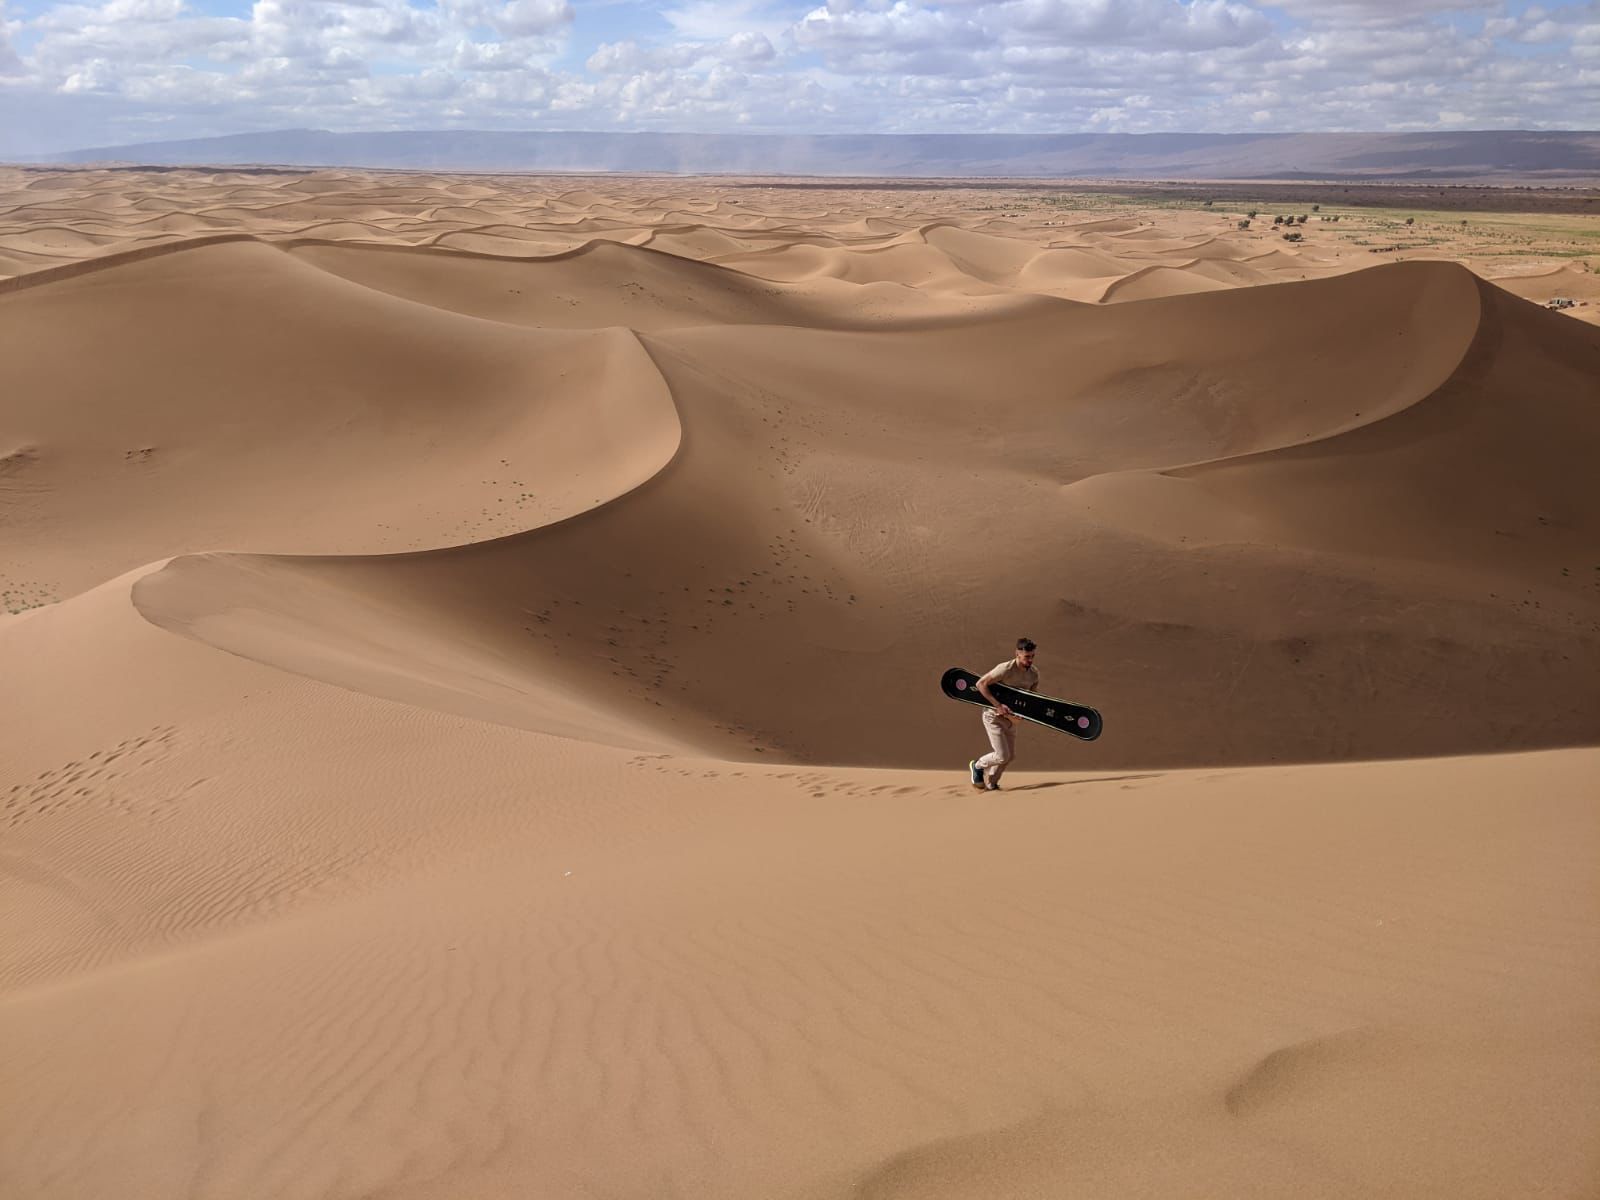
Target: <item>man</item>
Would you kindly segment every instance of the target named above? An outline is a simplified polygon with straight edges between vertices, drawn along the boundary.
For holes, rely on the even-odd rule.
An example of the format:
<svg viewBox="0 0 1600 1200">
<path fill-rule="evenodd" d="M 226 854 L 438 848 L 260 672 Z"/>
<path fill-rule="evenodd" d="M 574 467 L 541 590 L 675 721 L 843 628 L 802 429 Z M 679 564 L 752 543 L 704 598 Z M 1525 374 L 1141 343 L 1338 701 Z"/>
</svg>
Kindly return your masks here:
<svg viewBox="0 0 1600 1200">
<path fill-rule="evenodd" d="M 1033 666 L 1036 647 L 1034 642 L 1026 638 L 1018 638 L 1014 657 L 998 664 L 978 680 L 977 690 L 992 707 L 985 709 L 981 717 L 992 748 L 991 753 L 969 762 L 972 785 L 981 790 L 999 790 L 999 780 L 1014 756 L 1016 722 L 1011 710 L 993 696 L 989 686 L 996 683 L 1029 691 L 1037 691 L 1039 678 Z"/>
</svg>

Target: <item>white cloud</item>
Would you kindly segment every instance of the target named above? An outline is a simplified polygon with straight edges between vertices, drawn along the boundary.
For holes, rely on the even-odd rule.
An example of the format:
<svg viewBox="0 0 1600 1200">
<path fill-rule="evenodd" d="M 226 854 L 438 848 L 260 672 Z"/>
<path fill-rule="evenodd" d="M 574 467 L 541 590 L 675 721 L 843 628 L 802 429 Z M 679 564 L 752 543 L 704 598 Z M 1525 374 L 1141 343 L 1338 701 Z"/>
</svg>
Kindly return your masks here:
<svg viewBox="0 0 1600 1200">
<path fill-rule="evenodd" d="M 451 56 L 449 64 L 454 70 L 469 71 L 519 71 L 527 69 L 531 65 L 529 55 L 516 42 L 479 42 L 463 40 L 458 42 Z"/>
<path fill-rule="evenodd" d="M 1584 50 L 1600 42 L 1600 0 L 1590 0 L 1589 3 L 1550 9 L 1534 6 L 1517 15 L 1495 18 L 1485 22 L 1485 36 L 1531 46 L 1560 46 L 1564 44 L 1579 58 L 1587 57 Z"/>
<path fill-rule="evenodd" d="M 1505 8 L 1507 0 L 1275 0 L 1273 7 L 1306 21 L 1328 28 L 1355 26 L 1370 28 L 1420 27 L 1439 17 L 1454 15 L 1476 16 Z"/>
<path fill-rule="evenodd" d="M 0 80 L 10 77 L 19 76 L 25 72 L 21 57 L 12 49 L 11 38 L 20 27 L 20 22 L 9 21 L 6 16 L 5 0 L 0 0 Z"/>
<path fill-rule="evenodd" d="M 975 18 L 897 1 L 886 8 L 861 8 L 836 4 L 811 10 L 789 32 L 798 49 L 821 54 L 832 71 L 845 75 L 969 78 L 984 71 L 976 56 L 980 50 L 994 44 L 994 36 Z"/>
<path fill-rule="evenodd" d="M 760 33 L 772 40 L 777 40 L 790 23 L 790 18 L 772 9 L 762 0 L 687 0 L 661 10 L 660 15 L 671 27 L 677 38 L 694 42 L 724 41 L 743 32 Z"/>
<path fill-rule="evenodd" d="M 988 36 L 981 26 L 969 19 L 950 15 L 941 10 L 911 5 L 905 0 L 897 0 L 890 8 L 878 10 L 818 8 L 807 14 L 796 26 L 794 31 L 800 43 L 808 48 L 879 51 L 904 51 L 946 48 L 971 48 L 973 40 L 988 41 Z"/>
<path fill-rule="evenodd" d="M 657 47 L 645 47 L 634 41 L 602 44 L 587 60 L 585 66 L 589 71 L 602 75 L 629 74 L 667 68 L 688 68 L 701 59 L 705 52 L 702 46 L 681 44 Z"/>
<path fill-rule="evenodd" d="M 86 129 L 99 143 L 288 126 L 346 129 L 438 126 L 903 131 L 1209 130 L 1600 126 L 1600 0 L 1511 11 L 1497 0 L 1083 0 L 669 0 L 651 12 L 645 0 L 504 0 L 257 0 L 244 17 L 211 17 L 196 0 L 107 0 L 50 4 L 26 19 L 0 2 L 0 152 L 82 146 Z"/>
<path fill-rule="evenodd" d="M 726 61 L 753 64 L 772 62 L 777 56 L 776 50 L 766 35 L 756 31 L 743 31 L 733 35 L 724 44 L 722 56 Z"/>
<path fill-rule="evenodd" d="M 511 0 L 505 3 L 487 3 L 471 0 L 463 1 L 452 6 L 459 12 L 470 12 L 478 24 L 510 37 L 525 37 L 545 34 L 555 31 L 573 19 L 573 8 L 563 0 Z"/>
<path fill-rule="evenodd" d="M 1012 0 L 996 7 L 997 16 L 1016 33 L 1052 38 L 1071 44 L 1135 44 L 1182 48 L 1245 44 L 1269 35 L 1272 23 L 1259 11 L 1228 0 L 1195 0 L 1190 4 L 1171 0 Z"/>
<path fill-rule="evenodd" d="M 104 59 L 91 59 L 69 74 L 62 83 L 60 89 L 63 93 L 72 94 L 109 91 L 117 81 L 116 68 Z"/>
<path fill-rule="evenodd" d="M 766 35 L 744 31 L 718 43 L 680 43 L 650 47 L 631 41 L 603 44 L 585 62 L 586 69 L 598 75 L 629 75 L 646 72 L 668 70 L 681 71 L 699 67 L 709 68 L 716 65 L 739 67 L 756 67 L 776 61 L 778 54 Z"/>
</svg>

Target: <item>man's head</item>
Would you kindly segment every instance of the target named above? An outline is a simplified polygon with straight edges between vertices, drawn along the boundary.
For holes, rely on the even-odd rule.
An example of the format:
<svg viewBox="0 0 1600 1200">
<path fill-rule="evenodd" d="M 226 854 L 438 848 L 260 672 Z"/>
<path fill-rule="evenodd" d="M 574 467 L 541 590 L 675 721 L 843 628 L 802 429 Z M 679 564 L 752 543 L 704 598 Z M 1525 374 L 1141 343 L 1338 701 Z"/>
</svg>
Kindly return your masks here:
<svg viewBox="0 0 1600 1200">
<path fill-rule="evenodd" d="M 1036 647 L 1035 643 L 1030 639 L 1024 637 L 1018 639 L 1016 645 L 1016 654 L 1015 659 L 1017 663 L 1024 667 L 1028 667 L 1032 665 L 1034 659 Z"/>
</svg>

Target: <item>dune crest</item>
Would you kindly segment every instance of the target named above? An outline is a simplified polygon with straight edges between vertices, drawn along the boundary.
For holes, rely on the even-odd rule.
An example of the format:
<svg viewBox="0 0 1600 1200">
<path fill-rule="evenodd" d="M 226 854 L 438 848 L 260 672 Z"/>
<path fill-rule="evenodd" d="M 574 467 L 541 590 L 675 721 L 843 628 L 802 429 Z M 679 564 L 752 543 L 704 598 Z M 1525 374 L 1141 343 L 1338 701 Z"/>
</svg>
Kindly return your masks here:
<svg viewBox="0 0 1600 1200">
<path fill-rule="evenodd" d="M 1580 327 L 1528 309 L 1451 265 L 1418 263 L 1316 283 L 1159 301 L 1173 334 L 1151 354 L 1186 370 L 1119 370 L 1134 309 L 1028 308 L 967 321 L 837 330 L 686 323 L 641 337 L 683 421 L 684 442 L 670 468 L 584 515 L 445 552 L 377 558 L 184 559 L 140 582 L 135 601 L 158 624 L 299 673 L 518 727 L 553 732 L 614 716 L 623 746 L 677 745 L 740 758 L 933 766 L 948 756 L 946 732 L 916 705 L 878 714 L 870 749 L 835 690 L 854 664 L 934 679 L 980 599 L 938 547 L 981 544 L 1013 563 L 1007 619 L 1061 650 L 1068 691 L 1092 695 L 1141 730 L 1137 744 L 1039 745 L 1043 761 L 1113 767 L 1332 758 L 1573 744 L 1586 736 L 1597 625 L 1574 565 L 1600 520 L 1579 465 L 1600 443 L 1593 411 L 1575 398 L 1596 347 Z M 1282 396 L 1271 348 L 1305 317 L 1318 312 L 1324 367 L 1296 396 Z M 982 497 L 1010 488 L 1042 518 L 984 532 Z M 1536 370 L 1548 381 L 1532 428 L 1494 420 Z M 1578 703 L 1536 721 L 1506 720 L 1507 708 L 1533 710 L 1552 680 Z M 1178 677 L 1158 693 L 1118 664 L 1166 664 Z M 1469 718 L 1428 698 L 1442 686 L 1474 698 Z M 980 385 L 1005 396 L 1004 406 L 975 411 L 966 398 Z M 739 686 L 749 673 L 786 682 L 780 691 Z M 1219 593 L 1206 584 L 1210 572 L 1249 586 Z M 573 717 L 550 687 L 584 696 Z M 863 402 L 845 390 L 847 377 L 881 396 Z M 1252 331 L 1243 344 L 1212 336 L 1225 329 Z M 1070 564 L 1070 587 L 1054 583 L 1054 563 Z M 1352 632 L 1346 613 L 1380 608 Z M 1274 696 L 1272 720 L 1256 714 L 1263 693 Z M 1498 455 L 1491 482 L 1473 470 Z M 382 626 L 384 641 L 350 633 Z M 1146 578 L 1174 579 L 1158 596 Z"/>
<path fill-rule="evenodd" d="M 679 428 L 670 397 L 633 335 L 624 330 L 533 330 L 462 316 L 353 283 L 258 241 L 233 241 L 170 249 L 0 296 L 8 347 L 0 362 L 9 428 L 28 440 L 26 521 L 14 525 L 11 568 L 44 582 L 58 598 L 140 563 L 186 551 L 234 548 L 308 553 L 381 552 L 478 540 L 570 516 L 638 485 L 675 453 Z"/>
</svg>

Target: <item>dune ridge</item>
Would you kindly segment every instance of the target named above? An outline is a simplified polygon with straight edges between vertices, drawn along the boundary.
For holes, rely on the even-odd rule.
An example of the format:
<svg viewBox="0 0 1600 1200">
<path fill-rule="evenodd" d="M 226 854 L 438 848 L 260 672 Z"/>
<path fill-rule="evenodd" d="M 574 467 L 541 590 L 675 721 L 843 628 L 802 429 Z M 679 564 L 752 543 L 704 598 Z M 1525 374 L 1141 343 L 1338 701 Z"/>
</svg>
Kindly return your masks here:
<svg viewBox="0 0 1600 1200">
<path fill-rule="evenodd" d="M 143 179 L 132 203 L 110 191 L 129 182 L 122 176 L 89 172 L 57 203 L 5 203 L 5 177 L 0 175 L 0 272 L 16 278 L 88 258 L 125 253 L 124 242 L 166 238 L 145 250 L 221 235 L 228 225 L 275 242 L 317 237 L 346 245 L 407 246 L 507 258 L 549 258 L 602 240 L 660 249 L 691 260 L 725 261 L 760 277 L 783 281 L 836 278 L 854 282 L 893 282 L 962 296 L 1016 287 L 1078 299 L 1079 277 L 1055 251 L 1074 246 L 1106 257 L 1105 278 L 1145 270 L 1147 257 L 1167 244 L 1128 248 L 1121 240 L 1143 228 L 1138 221 L 983 221 L 983 229 L 902 205 L 896 214 L 869 218 L 811 212 L 759 214 L 731 195 L 702 203 L 684 204 L 682 184 L 663 194 L 623 198 L 577 189 L 555 195 L 492 183 L 462 205 L 438 205 L 439 179 L 404 175 L 385 188 L 381 174 L 322 181 L 295 174 L 243 193 L 272 203 L 203 205 L 197 197 L 242 198 L 236 177 L 222 171 L 174 181 L 160 175 Z M 1219 239 L 1211 232 L 1169 243 L 1195 246 L 1220 259 L 1258 253 L 1264 235 Z M 1288 259 L 1302 271 L 1321 261 L 1323 251 L 1306 249 Z M 10 194 L 19 200 L 32 190 L 24 182 Z M 41 244 L 50 229 L 61 230 L 61 238 Z"/>
<path fill-rule="evenodd" d="M 1171 377 L 1096 376 L 1089 350 L 1127 337 L 1115 310 L 1024 309 L 982 317 L 972 337 L 1007 346 L 1018 389 L 1009 436 L 970 463 L 975 480 L 945 495 L 926 482 L 950 477 L 970 434 L 913 446 L 913 427 L 975 428 L 950 357 L 963 352 L 950 327 L 825 331 L 766 325 L 735 334 L 712 321 L 642 336 L 687 430 L 679 458 L 644 485 L 582 516 L 497 540 L 418 556 L 181 560 L 141 581 L 134 600 L 149 619 L 240 653 L 288 647 L 278 664 L 329 679 L 304 652 L 327 637 L 292 622 L 269 636 L 256 626 L 279 608 L 271 589 L 320 598 L 292 609 L 318 626 L 347 604 L 383 604 L 405 641 L 382 655 L 383 695 L 546 729 L 515 691 L 553 677 L 629 719 L 711 753 L 931 767 L 947 756 L 945 733 L 915 709 L 881 715 L 870 752 L 831 692 L 852 659 L 934 677 L 962 630 L 923 580 L 938 575 L 936 529 L 983 537 L 961 510 L 1013 477 L 1012 446 L 1071 426 L 1081 459 L 1064 471 L 1041 460 L 1027 486 L 1055 525 L 1024 528 L 1042 568 L 1020 585 L 1009 616 L 1071 652 L 1069 670 L 1144 730 L 1137 747 L 1043 745 L 1044 761 L 1110 767 L 1347 758 L 1585 743 L 1594 709 L 1595 610 L 1571 570 L 1600 519 L 1580 466 L 1600 440 L 1592 405 L 1566 401 L 1600 360 L 1580 329 L 1502 298 L 1458 268 L 1421 263 L 1292 289 L 1329 289 L 1324 311 L 1378 312 L 1380 294 L 1417 324 L 1402 351 L 1372 350 L 1344 368 L 1368 386 L 1390 379 L 1357 410 L 1336 370 L 1292 406 L 1268 406 L 1247 391 L 1219 403 L 1226 422 L 1173 438 L 1160 406 L 1104 422 L 1110 396 L 1167 391 Z M 1563 356 L 1540 350 L 1552 383 L 1530 428 L 1526 409 L 1455 444 L 1444 434 L 1471 414 L 1493 417 L 1528 365 L 1503 343 L 1536 336 L 1527 324 L 1573 336 Z M 503 704 L 485 709 L 475 687 L 391 680 L 414 647 L 429 643 L 444 662 L 456 629 L 473 631 L 462 652 L 503 672 Z M 931 398 L 911 409 L 832 402 L 840 384 L 808 361 Z M 1171 662 L 1175 652 L 1201 655 L 1157 703 L 1117 678 L 1121 663 Z M 1201 365 L 1207 329 L 1241 322 L 1229 312 L 1167 317 L 1188 341 L 1170 357 Z M 852 514 L 885 513 L 883 493 L 860 482 L 877 475 L 920 514 L 871 530 Z M 695 545 L 638 575 L 631 569 L 676 529 L 695 529 Z M 1250 347 L 1224 353 L 1230 388 L 1244 385 L 1243 358 L 1267 385 L 1275 369 Z M 1345 613 L 1403 595 L 1408 606 L 1352 635 Z M 733 680 L 745 671 L 787 680 L 781 694 L 736 697 Z M 1022 382 L 1054 378 L 1056 358 L 1088 377 L 1075 394 Z M 1271 288 L 1235 294 L 1253 322 L 1279 308 Z M 1063 598 L 1047 570 L 1049 552 L 1072 556 L 1074 590 Z M 1224 740 L 1181 716 L 1199 707 L 1242 734 Z M 1263 590 L 1217 595 L 1203 584 L 1210 569 Z M 1248 715 L 1258 687 L 1280 695 L 1278 721 Z M 1248 660 L 1261 679 L 1243 691 L 1223 657 Z M 1099 427 L 1062 423 L 1062 404 L 1086 405 Z M 1366 464 L 1398 455 L 1416 463 L 1373 478 Z M 1537 699 L 1552 684 L 1572 701 L 1559 713 Z M 1191 414 L 1205 386 L 1192 377 L 1178 393 Z M 1338 496 L 1362 518 L 1320 520 Z M 339 652 L 335 680 L 358 678 L 354 656 Z M 1468 474 L 1500 453 L 1492 487 Z M 1529 654 L 1548 666 L 1519 678 L 1511 665 Z M 1454 708 L 1464 688 L 1480 716 L 1463 720 Z M 1258 614 L 1266 603 L 1291 615 L 1263 628 Z M 877 454 L 860 440 L 865 425 L 891 449 Z M 755 414 L 757 405 L 790 423 L 783 434 Z M 1180 581 L 1158 600 L 1143 580 Z M 1426 486 L 1432 511 L 1419 510 L 1412 490 Z M 785 385 L 757 381 L 776 362 Z M 1381 692 L 1369 659 L 1386 657 Z M 1485 655 L 1508 666 L 1483 678 Z M 1109 646 L 1097 636 L 1120 611 Z M 1541 720 L 1506 719 L 1524 706 Z M 1037 489 L 1056 473 L 1057 497 Z M 1340 694 L 1346 717 L 1325 713 Z M 1429 700 L 1444 683 L 1453 703 Z"/>
</svg>

